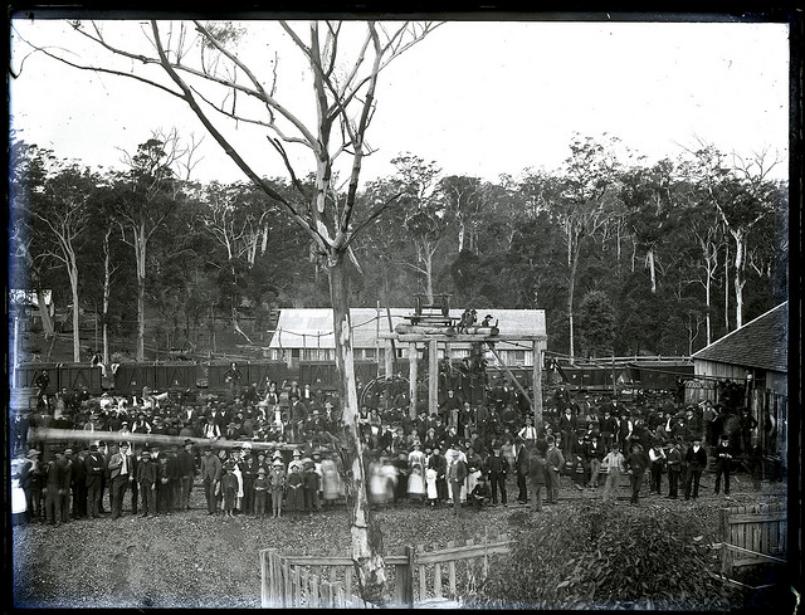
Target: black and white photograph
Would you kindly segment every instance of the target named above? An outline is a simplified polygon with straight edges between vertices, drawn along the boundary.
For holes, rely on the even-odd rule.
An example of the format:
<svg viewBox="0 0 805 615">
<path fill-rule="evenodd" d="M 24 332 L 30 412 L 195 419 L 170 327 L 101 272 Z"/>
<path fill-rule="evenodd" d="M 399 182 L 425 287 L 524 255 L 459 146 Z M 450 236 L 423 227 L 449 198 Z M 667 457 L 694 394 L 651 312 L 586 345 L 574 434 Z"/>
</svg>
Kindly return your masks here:
<svg viewBox="0 0 805 615">
<path fill-rule="evenodd" d="M 802 312 L 789 265 L 790 194 L 793 169 L 792 22 L 730 17 L 480 17 L 256 14 L 224 20 L 178 15 L 49 13 L 47 9 L 10 15 L 9 103 L 6 464 L 8 601 L 15 608 L 217 608 L 734 611 L 797 612 L 801 591 L 791 572 L 799 563 L 798 496 L 799 390 L 790 391 L 791 317 Z"/>
</svg>

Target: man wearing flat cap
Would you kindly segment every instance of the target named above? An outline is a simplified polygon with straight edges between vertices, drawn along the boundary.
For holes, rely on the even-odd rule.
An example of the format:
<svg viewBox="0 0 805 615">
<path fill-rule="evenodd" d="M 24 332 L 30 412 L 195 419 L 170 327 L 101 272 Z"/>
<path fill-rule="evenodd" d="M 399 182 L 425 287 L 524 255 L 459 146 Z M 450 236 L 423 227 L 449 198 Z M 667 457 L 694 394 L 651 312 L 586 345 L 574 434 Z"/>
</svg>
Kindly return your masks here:
<svg viewBox="0 0 805 615">
<path fill-rule="evenodd" d="M 134 480 L 134 463 L 133 458 L 129 451 L 128 442 L 120 442 L 118 452 L 112 455 L 108 465 L 112 484 L 111 495 L 112 519 L 116 519 L 122 516 L 123 499 L 129 486 Z"/>
<path fill-rule="evenodd" d="M 137 480 L 142 498 L 142 508 L 141 517 L 154 516 L 156 515 L 155 499 L 157 478 L 157 468 L 151 459 L 151 452 L 145 449 L 142 454 L 141 461 L 138 465 L 137 470 Z"/>
<path fill-rule="evenodd" d="M 40 452 L 35 449 L 30 449 L 27 453 L 26 458 L 28 462 L 23 467 L 20 481 L 26 497 L 26 516 L 28 521 L 39 520 L 42 515 L 42 484 L 41 482 L 42 470 L 40 462 Z"/>
<path fill-rule="evenodd" d="M 179 477 L 178 484 L 180 485 L 179 496 L 176 506 L 176 510 L 189 510 L 189 503 L 192 490 L 195 471 L 195 457 L 193 453 L 193 441 L 187 438 L 184 442 L 183 450 L 178 453 L 176 457 L 176 464 Z"/>
<path fill-rule="evenodd" d="M 201 471 L 207 503 L 209 515 L 215 515 L 217 508 L 217 501 L 216 490 L 220 482 L 222 471 L 222 464 L 218 457 L 212 453 L 211 447 L 207 446 L 204 450 L 201 462 Z"/>
</svg>

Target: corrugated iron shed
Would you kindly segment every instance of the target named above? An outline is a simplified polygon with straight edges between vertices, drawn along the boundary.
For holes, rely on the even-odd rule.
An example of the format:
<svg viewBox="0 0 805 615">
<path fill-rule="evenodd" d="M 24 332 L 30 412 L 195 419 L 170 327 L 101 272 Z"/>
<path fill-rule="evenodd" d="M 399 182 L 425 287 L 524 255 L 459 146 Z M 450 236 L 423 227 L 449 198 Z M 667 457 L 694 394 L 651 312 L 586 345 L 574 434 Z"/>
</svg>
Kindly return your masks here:
<svg viewBox="0 0 805 615">
<path fill-rule="evenodd" d="M 702 349 L 692 355 L 693 360 L 714 362 L 786 373 L 787 369 L 788 319 L 788 302 L 786 301 Z"/>
</svg>

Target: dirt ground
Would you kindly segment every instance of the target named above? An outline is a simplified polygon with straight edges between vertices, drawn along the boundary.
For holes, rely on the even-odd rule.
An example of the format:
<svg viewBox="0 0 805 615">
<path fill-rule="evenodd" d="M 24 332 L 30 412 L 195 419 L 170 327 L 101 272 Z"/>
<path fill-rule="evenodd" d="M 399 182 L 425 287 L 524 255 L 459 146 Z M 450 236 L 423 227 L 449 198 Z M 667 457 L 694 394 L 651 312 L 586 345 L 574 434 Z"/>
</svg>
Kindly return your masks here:
<svg viewBox="0 0 805 615">
<path fill-rule="evenodd" d="M 267 519 L 209 517 L 204 507 L 203 492 L 198 484 L 193 492 L 192 511 L 146 520 L 127 514 L 117 520 L 106 519 L 74 521 L 56 528 L 38 524 L 15 527 L 13 533 L 14 604 L 19 607 L 176 607 L 193 608 L 260 607 L 260 572 L 258 550 L 272 547 L 284 554 L 346 555 L 349 551 L 348 511 L 342 508 L 298 518 Z M 404 504 L 377 512 L 387 554 L 399 552 L 406 544 L 444 545 L 448 542 L 506 532 L 514 516 L 527 510 L 519 506 L 497 507 L 477 512 L 467 510 L 458 520 L 447 507 L 431 510 Z M 687 509 L 695 516 L 708 519 L 709 534 L 704 540 L 718 542 L 718 508 L 785 498 L 782 483 L 764 484 L 761 492 L 753 491 L 750 482 L 738 477 L 730 500 L 712 495 L 712 486 L 705 476 L 699 501 L 668 500 L 660 496 L 644 497 L 639 506 Z M 579 492 L 567 484 L 557 506 L 567 506 L 569 515 L 578 498 L 600 499 L 600 491 Z M 614 506 L 630 506 L 622 497 Z"/>
</svg>

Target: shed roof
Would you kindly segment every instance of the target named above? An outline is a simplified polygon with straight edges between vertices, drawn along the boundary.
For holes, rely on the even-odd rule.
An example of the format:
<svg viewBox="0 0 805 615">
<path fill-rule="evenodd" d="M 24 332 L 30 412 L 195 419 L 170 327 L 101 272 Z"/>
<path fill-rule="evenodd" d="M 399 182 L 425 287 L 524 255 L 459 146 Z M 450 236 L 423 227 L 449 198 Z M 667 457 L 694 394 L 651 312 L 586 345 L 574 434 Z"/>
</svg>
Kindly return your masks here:
<svg viewBox="0 0 805 615">
<path fill-rule="evenodd" d="M 715 362 L 787 373 L 788 313 L 788 302 L 786 301 L 728 334 L 692 355 L 693 360 Z"/>
<path fill-rule="evenodd" d="M 331 308 L 295 308 L 281 310 L 275 333 L 268 348 L 315 348 L 334 349 L 333 326 L 333 317 Z M 501 335 L 546 335 L 545 310 L 475 308 L 480 318 L 490 313 L 498 321 Z M 350 313 L 353 330 L 353 348 L 375 348 L 378 326 L 381 331 L 389 331 L 389 324 L 385 310 L 381 309 L 378 324 L 377 310 L 373 308 L 351 308 Z M 391 308 L 392 329 L 398 324 L 408 322 L 403 318 L 414 313 L 413 308 Z M 500 342 L 497 346 L 502 349 L 519 349 L 515 344 Z M 459 318 L 464 309 L 450 309 L 450 315 Z M 470 344 L 454 343 L 451 348 L 469 348 Z M 385 345 L 381 339 L 380 346 Z"/>
</svg>

